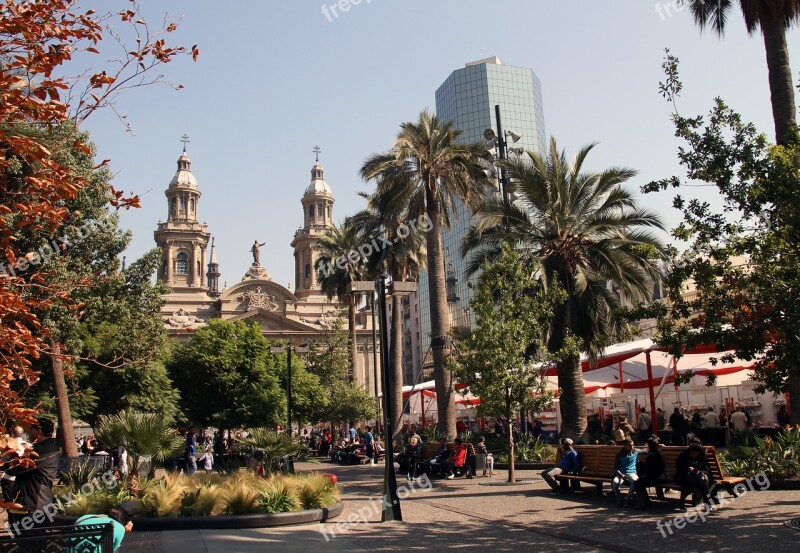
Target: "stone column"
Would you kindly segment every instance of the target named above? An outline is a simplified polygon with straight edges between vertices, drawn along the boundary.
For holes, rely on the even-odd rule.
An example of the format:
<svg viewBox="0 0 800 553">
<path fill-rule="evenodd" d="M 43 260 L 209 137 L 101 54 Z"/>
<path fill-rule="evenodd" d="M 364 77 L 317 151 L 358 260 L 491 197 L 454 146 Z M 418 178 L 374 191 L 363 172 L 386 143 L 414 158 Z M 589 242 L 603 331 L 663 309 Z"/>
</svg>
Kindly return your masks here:
<svg viewBox="0 0 800 553">
<path fill-rule="evenodd" d="M 201 261 L 200 256 L 200 249 L 199 244 L 195 243 L 193 246 L 192 276 L 192 280 L 193 286 L 197 287 L 202 286 L 202 282 L 200 280 L 200 270 L 198 270 L 198 265 Z M 202 271 L 202 265 L 200 266 Z"/>
<path fill-rule="evenodd" d="M 171 241 L 167 241 L 165 246 L 165 250 L 167 261 L 166 282 L 171 285 L 173 284 L 173 256 L 172 243 Z"/>
<path fill-rule="evenodd" d="M 205 263 L 206 255 L 206 246 L 201 246 L 200 251 L 200 287 L 206 287 L 207 284 L 206 279 L 206 270 L 207 268 Z"/>
</svg>

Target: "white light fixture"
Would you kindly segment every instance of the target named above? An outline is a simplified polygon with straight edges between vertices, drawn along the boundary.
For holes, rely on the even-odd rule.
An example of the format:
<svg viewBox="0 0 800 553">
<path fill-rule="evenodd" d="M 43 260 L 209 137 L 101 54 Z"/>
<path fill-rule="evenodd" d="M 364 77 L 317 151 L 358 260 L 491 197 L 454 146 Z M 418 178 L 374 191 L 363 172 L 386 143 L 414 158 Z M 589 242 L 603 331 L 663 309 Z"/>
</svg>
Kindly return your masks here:
<svg viewBox="0 0 800 553">
<path fill-rule="evenodd" d="M 506 137 L 511 137 L 512 141 L 516 144 L 522 137 L 523 136 L 517 134 L 512 131 L 506 131 L 505 133 Z"/>
</svg>

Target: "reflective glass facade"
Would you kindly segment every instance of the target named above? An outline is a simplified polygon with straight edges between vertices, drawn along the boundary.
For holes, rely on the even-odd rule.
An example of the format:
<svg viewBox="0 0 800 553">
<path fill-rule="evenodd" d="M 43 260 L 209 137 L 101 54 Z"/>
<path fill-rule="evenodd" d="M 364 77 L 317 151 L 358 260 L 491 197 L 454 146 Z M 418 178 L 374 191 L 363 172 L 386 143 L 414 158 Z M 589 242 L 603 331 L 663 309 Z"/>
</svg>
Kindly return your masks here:
<svg viewBox="0 0 800 553">
<path fill-rule="evenodd" d="M 523 147 L 526 151 L 545 152 L 547 140 L 545 130 L 540 80 L 531 69 L 504 65 L 496 57 L 467 64 L 464 68 L 454 71 L 436 91 L 436 110 L 439 118 L 451 121 L 463 132 L 459 140 L 464 143 L 486 142 L 482 134 L 490 127 L 497 134 L 495 106 L 500 105 L 503 132 L 511 131 L 523 137 L 516 143 L 508 139 L 509 148 Z M 470 211 L 460 204 L 457 219 L 443 234 L 448 282 L 448 302 L 450 306 L 452 326 L 472 328 L 474 320 L 469 309 L 472 291 L 467 282 L 475 281 L 477 277 L 467 278 L 466 262 L 461 253 L 461 241 L 474 221 Z M 421 350 L 428 353 L 430 342 L 430 319 L 427 272 L 420 277 L 420 304 Z M 432 358 L 426 354 L 426 364 Z M 431 376 L 428 369 L 425 376 Z"/>
</svg>

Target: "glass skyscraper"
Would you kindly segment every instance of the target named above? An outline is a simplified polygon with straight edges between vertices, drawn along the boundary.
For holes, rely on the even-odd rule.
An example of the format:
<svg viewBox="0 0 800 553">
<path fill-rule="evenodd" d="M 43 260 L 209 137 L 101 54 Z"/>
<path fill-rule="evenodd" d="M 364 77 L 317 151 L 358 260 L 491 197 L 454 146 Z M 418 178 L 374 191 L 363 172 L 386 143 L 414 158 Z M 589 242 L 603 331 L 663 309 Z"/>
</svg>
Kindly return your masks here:
<svg viewBox="0 0 800 553">
<path fill-rule="evenodd" d="M 547 141 L 545 132 L 541 84 L 532 69 L 505 65 L 496 56 L 470 63 L 452 73 L 437 90 L 435 95 L 437 117 L 450 121 L 461 131 L 460 143 L 485 143 L 484 131 L 490 128 L 497 132 L 495 105 L 500 106 L 503 131 L 512 131 L 522 137 L 515 143 L 508 138 L 508 146 L 544 154 Z M 457 220 L 443 232 L 448 296 L 452 326 L 458 328 L 473 328 L 474 319 L 470 311 L 472 291 L 468 283 L 476 284 L 476 277 L 469 278 L 466 272 L 467 260 L 462 258 L 461 245 L 464 236 L 476 220 L 463 204 L 457 207 Z M 419 285 L 419 304 L 422 352 L 428 352 L 430 343 L 430 317 L 427 273 L 422 273 Z M 430 368 L 426 366 L 424 378 L 430 377 Z M 432 356 L 425 356 L 427 364 L 431 362 Z"/>
</svg>

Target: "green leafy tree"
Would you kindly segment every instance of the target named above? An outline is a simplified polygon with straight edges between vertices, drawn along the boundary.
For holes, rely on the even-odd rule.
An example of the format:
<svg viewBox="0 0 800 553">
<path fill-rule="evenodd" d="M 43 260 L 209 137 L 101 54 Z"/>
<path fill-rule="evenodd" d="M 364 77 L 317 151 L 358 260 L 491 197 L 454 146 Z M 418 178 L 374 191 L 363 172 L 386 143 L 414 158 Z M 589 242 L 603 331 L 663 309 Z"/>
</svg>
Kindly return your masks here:
<svg viewBox="0 0 800 553">
<path fill-rule="evenodd" d="M 361 388 L 347 378 L 350 362 L 348 351 L 348 332 L 343 328 L 342 317 L 334 318 L 331 326 L 322 338 L 312 345 L 308 354 L 304 354 L 307 370 L 318 377 L 324 394 L 322 399 L 312 406 L 312 415 L 308 420 L 315 421 L 353 422 L 361 420 L 372 420 L 377 418 L 379 412 L 376 400 L 368 390 Z"/>
<path fill-rule="evenodd" d="M 544 340 L 549 353 L 555 357 L 560 391 L 560 407 L 565 433 L 574 438 L 581 436 L 586 427 L 584 382 L 580 358 L 580 351 L 595 359 L 601 349 L 623 333 L 625 322 L 614 314 L 621 301 L 608 285 L 614 284 L 623 296 L 635 303 L 650 300 L 655 279 L 660 278 L 655 260 L 644 256 L 653 247 L 663 252 L 661 242 L 646 229 L 663 227 L 657 215 L 638 206 L 635 197 L 621 185 L 637 174 L 632 169 L 613 167 L 600 172 L 585 172 L 582 165 L 595 145 L 584 146 L 570 162 L 552 138 L 548 154 L 542 155 L 529 152 L 527 159 L 505 161 L 510 178 L 509 191 L 518 198 L 514 203 L 490 197 L 479 210 L 479 222 L 468 232 L 463 245 L 464 255 L 470 255 L 469 270 L 473 272 L 501 258 L 503 244 L 514 243 L 530 268 L 536 272 L 545 290 L 558 289 L 565 291 L 564 301 L 554 307 L 554 315 L 546 329 Z"/>
<path fill-rule="evenodd" d="M 279 371 L 285 374 L 286 362 L 281 366 L 278 357 L 269 352 L 269 343 L 262 335 L 260 326 L 239 321 L 234 322 L 217 319 L 211 319 L 207 326 L 197 330 L 187 344 L 177 346 L 173 357 L 168 364 L 170 375 L 180 392 L 182 414 L 188 420 L 197 424 L 229 429 L 242 425 L 251 426 L 272 426 L 285 423 L 286 397 L 280 385 Z"/>
<path fill-rule="evenodd" d="M 544 351 L 545 347 L 537 347 L 553 314 L 553 305 L 563 302 L 562 293 L 557 290 L 544 291 L 518 252 L 510 245 L 504 245 L 496 262 L 485 265 L 471 304 L 477 320 L 477 327 L 463 344 L 463 352 L 456 366 L 456 373 L 461 382 L 468 385 L 470 391 L 481 399 L 478 413 L 512 420 L 512 415 L 522 409 L 540 412 L 553 401 L 553 393 L 547 390 L 547 382 L 542 369 L 541 359 L 536 353 Z M 515 478 L 515 454 L 513 432 L 507 432 L 507 446 L 509 458 L 508 481 L 513 482 Z"/>
<path fill-rule="evenodd" d="M 659 323 L 659 341 L 679 357 L 684 349 L 716 343 L 718 351 L 731 352 L 712 356 L 711 361 L 740 359 L 754 362 L 754 379 L 762 383 L 758 391 L 789 392 L 791 406 L 800 405 L 800 371 L 796 362 L 800 355 L 800 276 L 798 260 L 800 239 L 800 205 L 795 198 L 800 185 L 796 162 L 800 153 L 800 138 L 794 129 L 787 134 L 782 145 L 771 145 L 765 136 L 717 97 L 707 117 L 687 117 L 673 113 L 676 134 L 685 144 L 679 150 L 678 159 L 686 171 L 686 181 L 709 183 L 717 189 L 723 202 L 721 213 L 706 202 L 676 194 L 672 205 L 683 213 L 683 220 L 672 232 L 675 237 L 689 243 L 688 249 L 674 257 L 666 288 L 672 307 Z M 668 100 L 674 102 L 681 89 L 677 59 L 667 52 L 664 68 L 668 79 L 662 87 Z M 676 176 L 647 184 L 643 190 L 649 192 L 684 186 L 684 181 Z M 800 424 L 800 409 L 791 408 L 791 421 Z M 693 283 L 695 293 L 685 294 L 686 282 Z"/>
<path fill-rule="evenodd" d="M 491 185 L 483 171 L 490 157 L 483 144 L 463 145 L 458 142 L 461 132 L 449 123 L 426 111 L 422 111 L 417 122 L 404 122 L 390 151 L 370 156 L 362 166 L 361 175 L 364 180 L 377 180 L 376 196 L 408 202 L 408 215 L 418 220 L 425 216 L 429 224 L 425 235 L 430 304 L 432 346 L 440 430 L 450 435 L 456 435 L 456 416 L 453 377 L 446 359 L 451 355 L 446 337 L 450 334 L 450 316 L 447 300 L 445 266 L 442 230 L 450 226 L 456 203 L 460 201 L 472 208 L 478 204 Z"/>
<path fill-rule="evenodd" d="M 790 130 L 796 125 L 796 107 L 794 99 L 794 87 L 789 59 L 786 32 L 800 21 L 800 0 L 738 0 L 738 4 L 745 21 L 747 31 L 751 35 L 760 30 L 763 37 L 769 76 L 769 82 L 776 140 L 778 144 L 788 144 Z M 689 4 L 696 21 L 701 28 L 711 27 L 720 37 L 726 29 L 728 18 L 734 9 L 735 0 L 681 0 Z"/>
</svg>

